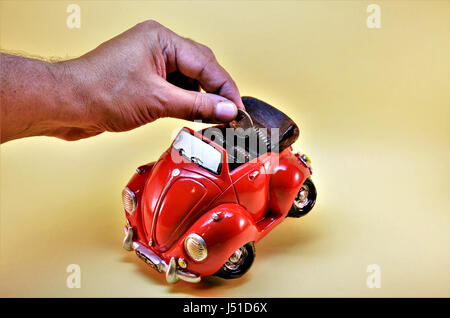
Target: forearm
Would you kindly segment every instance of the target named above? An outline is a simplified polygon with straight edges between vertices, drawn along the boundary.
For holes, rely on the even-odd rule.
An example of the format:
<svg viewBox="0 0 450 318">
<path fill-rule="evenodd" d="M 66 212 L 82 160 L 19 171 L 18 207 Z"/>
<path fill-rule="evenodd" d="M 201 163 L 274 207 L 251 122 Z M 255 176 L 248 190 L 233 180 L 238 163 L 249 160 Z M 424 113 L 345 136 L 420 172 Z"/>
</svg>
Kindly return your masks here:
<svg viewBox="0 0 450 318">
<path fill-rule="evenodd" d="M 31 136 L 48 135 L 55 136 L 55 129 L 64 129 L 64 127 L 73 127 L 78 118 L 82 116 L 82 106 L 74 93 L 74 86 L 71 82 L 72 77 L 61 63 L 55 64 L 44 61 L 0 53 L 0 100 L 1 122 L 1 142 Z"/>
</svg>

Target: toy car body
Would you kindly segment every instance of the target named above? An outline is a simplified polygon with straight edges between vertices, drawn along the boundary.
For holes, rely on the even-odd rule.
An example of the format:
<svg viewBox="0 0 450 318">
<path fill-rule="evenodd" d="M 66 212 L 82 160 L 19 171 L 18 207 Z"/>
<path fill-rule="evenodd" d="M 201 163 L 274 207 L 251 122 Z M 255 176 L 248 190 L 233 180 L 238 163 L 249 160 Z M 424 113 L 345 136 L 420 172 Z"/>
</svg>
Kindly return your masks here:
<svg viewBox="0 0 450 318">
<path fill-rule="evenodd" d="M 196 132 L 188 128 L 183 128 L 173 143 L 157 161 L 139 167 L 123 191 L 123 200 L 126 218 L 124 249 L 135 250 L 138 256 L 157 271 L 166 273 L 168 283 L 174 283 L 181 279 L 190 282 L 199 282 L 202 276 L 216 275 L 225 278 L 241 277 L 251 267 L 255 254 L 254 244 L 265 236 L 287 216 L 298 217 L 307 213 L 314 206 L 316 191 L 310 177 L 312 171 L 307 156 L 292 152 L 291 145 L 298 137 L 298 128 L 288 117 L 268 104 L 252 98 L 242 98 L 247 110 L 259 127 L 279 128 L 280 132 L 275 147 L 267 147 L 252 153 L 250 148 L 235 146 L 229 149 L 225 139 L 207 137 L 205 131 Z M 245 155 L 243 162 L 232 162 L 238 153 Z M 222 133 L 228 126 L 224 124 L 211 127 Z M 263 139 L 265 143 L 270 136 L 268 132 Z"/>
</svg>

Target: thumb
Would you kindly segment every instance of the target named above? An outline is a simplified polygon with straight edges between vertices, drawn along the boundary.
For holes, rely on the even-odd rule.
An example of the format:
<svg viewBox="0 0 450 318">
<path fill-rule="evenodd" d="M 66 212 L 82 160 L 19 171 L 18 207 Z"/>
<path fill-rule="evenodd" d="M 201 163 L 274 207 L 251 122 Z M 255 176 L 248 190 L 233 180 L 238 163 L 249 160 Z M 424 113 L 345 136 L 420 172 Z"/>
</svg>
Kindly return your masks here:
<svg viewBox="0 0 450 318">
<path fill-rule="evenodd" d="M 167 116 L 170 117 L 179 118 L 194 121 L 192 120 L 200 119 L 203 121 L 213 123 L 228 122 L 234 119 L 237 114 L 237 107 L 233 102 L 221 96 L 213 94 L 201 92 L 190 91 L 182 89 L 167 82 L 163 85 L 164 95 L 164 100 Z"/>
</svg>

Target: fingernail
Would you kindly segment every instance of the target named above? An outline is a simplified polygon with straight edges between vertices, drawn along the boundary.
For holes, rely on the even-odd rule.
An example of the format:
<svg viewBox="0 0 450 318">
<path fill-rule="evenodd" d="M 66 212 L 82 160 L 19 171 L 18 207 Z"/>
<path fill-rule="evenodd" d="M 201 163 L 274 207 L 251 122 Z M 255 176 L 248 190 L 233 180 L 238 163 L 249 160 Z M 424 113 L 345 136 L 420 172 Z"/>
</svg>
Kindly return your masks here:
<svg viewBox="0 0 450 318">
<path fill-rule="evenodd" d="M 223 102 L 219 102 L 216 106 L 215 113 L 216 119 L 223 121 L 230 121 L 234 119 L 236 117 L 237 113 L 237 108 L 235 104 L 233 102 L 229 101 L 221 101 Z"/>
</svg>

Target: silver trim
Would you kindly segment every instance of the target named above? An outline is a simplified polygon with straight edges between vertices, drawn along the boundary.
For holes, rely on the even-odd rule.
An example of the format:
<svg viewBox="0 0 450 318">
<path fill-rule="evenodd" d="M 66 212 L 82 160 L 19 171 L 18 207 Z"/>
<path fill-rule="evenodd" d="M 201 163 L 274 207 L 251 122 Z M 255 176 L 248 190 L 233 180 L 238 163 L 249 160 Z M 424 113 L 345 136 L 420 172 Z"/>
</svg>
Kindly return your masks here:
<svg viewBox="0 0 450 318">
<path fill-rule="evenodd" d="M 138 256 L 140 258 L 151 267 L 155 269 L 159 272 L 161 272 L 165 271 L 166 267 L 165 263 L 162 259 L 149 249 L 143 245 L 139 244 L 138 242 L 134 242 L 133 244 L 133 248 Z"/>
<path fill-rule="evenodd" d="M 137 242 L 132 241 L 134 235 L 134 231 L 132 227 L 128 226 L 124 226 L 125 237 L 123 243 L 123 247 L 128 251 L 135 250 L 136 254 L 140 258 L 151 267 L 155 269 L 159 272 L 166 272 L 166 278 L 169 283 L 175 283 L 179 280 L 183 280 L 187 282 L 196 283 L 201 282 L 201 276 L 191 273 L 185 271 L 177 268 L 177 260 L 172 256 L 169 266 L 156 254 L 154 252 L 143 245 Z M 183 261 L 187 265 L 183 258 L 179 259 Z M 172 259 L 176 263 L 173 265 Z"/>
<path fill-rule="evenodd" d="M 308 204 L 309 200 L 309 187 L 305 184 L 303 184 L 298 193 L 293 203 L 298 209 L 302 209 Z"/>
<path fill-rule="evenodd" d="M 224 266 L 228 268 L 230 270 L 235 270 L 244 263 L 245 260 L 248 255 L 248 253 L 245 247 L 241 247 L 241 248 L 235 251 L 229 258 L 225 263 Z"/>
<path fill-rule="evenodd" d="M 128 251 L 131 251 L 132 249 L 133 240 L 134 232 L 132 227 L 128 226 L 124 226 L 125 238 L 124 236 L 123 244 L 123 248 Z"/>
<path fill-rule="evenodd" d="M 259 174 L 260 172 L 257 170 L 255 170 L 251 172 L 248 176 L 248 178 L 250 181 L 254 181 Z"/>
<path fill-rule="evenodd" d="M 179 278 L 177 276 L 177 266 L 176 262 L 175 257 L 172 257 L 169 263 L 169 265 L 166 271 L 166 278 L 167 282 L 173 284 L 177 282 L 178 282 Z"/>
<path fill-rule="evenodd" d="M 200 276 L 177 268 L 177 261 L 175 257 L 172 257 L 168 265 L 156 254 L 154 252 L 143 245 L 137 242 L 133 242 L 132 248 L 135 250 L 137 255 L 145 262 L 151 267 L 155 269 L 159 272 L 166 272 L 166 279 L 168 283 L 175 283 L 181 280 L 192 283 L 197 283 L 201 281 L 201 277 Z"/>
</svg>

